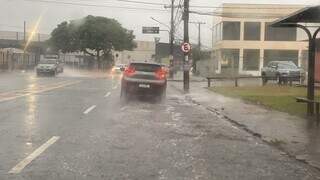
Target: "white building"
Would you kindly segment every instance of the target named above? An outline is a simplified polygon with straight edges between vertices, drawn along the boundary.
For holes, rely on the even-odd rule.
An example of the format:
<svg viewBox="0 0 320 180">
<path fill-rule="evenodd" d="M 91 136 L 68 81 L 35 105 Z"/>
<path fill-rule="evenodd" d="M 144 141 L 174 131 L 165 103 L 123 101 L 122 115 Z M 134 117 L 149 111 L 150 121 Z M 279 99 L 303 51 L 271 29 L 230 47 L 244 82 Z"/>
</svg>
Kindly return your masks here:
<svg viewBox="0 0 320 180">
<path fill-rule="evenodd" d="M 115 64 L 127 64 L 131 62 L 137 62 L 152 61 L 154 60 L 155 50 L 155 42 L 145 41 L 136 41 L 137 47 L 130 51 L 113 52 L 114 56 Z"/>
<path fill-rule="evenodd" d="M 282 60 L 287 61 L 289 60 L 294 62 L 300 66 L 304 66 L 306 57 L 306 51 L 308 47 L 308 43 L 299 39 L 305 39 L 301 36 L 302 32 L 294 28 L 274 28 L 269 26 L 270 23 L 279 18 L 290 14 L 304 7 L 303 6 L 293 5 L 247 4 L 223 4 L 221 10 L 219 17 L 214 17 L 213 35 L 213 51 L 214 57 L 215 73 L 220 73 L 224 74 L 233 73 L 259 75 L 261 68 L 269 62 L 275 60 L 280 61 Z"/>
</svg>

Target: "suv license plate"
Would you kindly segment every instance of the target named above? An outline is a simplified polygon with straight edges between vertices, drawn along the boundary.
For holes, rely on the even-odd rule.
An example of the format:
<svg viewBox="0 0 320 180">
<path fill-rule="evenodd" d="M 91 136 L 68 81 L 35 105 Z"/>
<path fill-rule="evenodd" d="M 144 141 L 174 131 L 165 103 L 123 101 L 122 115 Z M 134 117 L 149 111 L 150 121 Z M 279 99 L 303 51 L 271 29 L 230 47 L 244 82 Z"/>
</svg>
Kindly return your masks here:
<svg viewBox="0 0 320 180">
<path fill-rule="evenodd" d="M 139 87 L 142 88 L 150 88 L 150 85 L 148 84 L 139 84 Z"/>
</svg>

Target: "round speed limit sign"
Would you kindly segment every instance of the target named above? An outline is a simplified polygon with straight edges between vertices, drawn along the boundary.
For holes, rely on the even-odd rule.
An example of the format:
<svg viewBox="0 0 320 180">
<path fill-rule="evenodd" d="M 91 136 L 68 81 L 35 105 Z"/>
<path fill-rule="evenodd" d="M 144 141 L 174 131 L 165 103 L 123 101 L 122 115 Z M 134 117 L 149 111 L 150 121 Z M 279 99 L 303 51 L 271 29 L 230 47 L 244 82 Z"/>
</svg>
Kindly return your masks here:
<svg viewBox="0 0 320 180">
<path fill-rule="evenodd" d="M 188 43 L 183 43 L 181 46 L 181 50 L 185 53 L 189 53 L 191 50 L 191 45 Z"/>
</svg>

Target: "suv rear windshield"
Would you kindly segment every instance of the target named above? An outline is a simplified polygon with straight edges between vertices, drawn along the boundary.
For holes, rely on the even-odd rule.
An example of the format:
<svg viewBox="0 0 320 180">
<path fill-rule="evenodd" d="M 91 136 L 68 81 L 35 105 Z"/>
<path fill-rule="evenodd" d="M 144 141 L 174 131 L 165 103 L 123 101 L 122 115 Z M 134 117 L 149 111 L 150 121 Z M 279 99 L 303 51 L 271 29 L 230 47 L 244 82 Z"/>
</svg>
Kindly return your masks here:
<svg viewBox="0 0 320 180">
<path fill-rule="evenodd" d="M 53 64 L 57 63 L 57 60 L 53 59 L 42 59 L 44 60 L 40 60 L 39 64 Z"/>
<path fill-rule="evenodd" d="M 133 63 L 131 64 L 130 65 L 130 66 L 135 68 L 136 71 L 152 72 L 154 72 L 160 68 L 161 68 L 161 66 L 156 64 L 152 64 L 140 63 Z"/>
</svg>

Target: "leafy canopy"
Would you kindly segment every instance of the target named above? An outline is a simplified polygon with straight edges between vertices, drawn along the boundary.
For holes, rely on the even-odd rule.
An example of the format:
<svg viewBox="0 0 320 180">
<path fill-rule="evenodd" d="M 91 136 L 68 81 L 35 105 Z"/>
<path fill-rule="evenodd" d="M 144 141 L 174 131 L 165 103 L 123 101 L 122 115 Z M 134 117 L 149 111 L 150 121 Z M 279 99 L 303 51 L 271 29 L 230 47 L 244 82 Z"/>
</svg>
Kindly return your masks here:
<svg viewBox="0 0 320 180">
<path fill-rule="evenodd" d="M 135 38 L 132 32 L 122 27 L 120 23 L 114 19 L 110 19 L 105 17 L 93 16 L 90 15 L 82 19 L 73 20 L 69 22 L 62 22 L 52 31 L 51 35 L 50 44 L 55 50 L 59 50 L 65 53 L 68 52 L 72 52 L 81 51 L 91 55 L 95 55 L 108 54 L 112 50 L 120 51 L 125 50 L 132 50 L 136 46 L 133 40 Z"/>
</svg>

